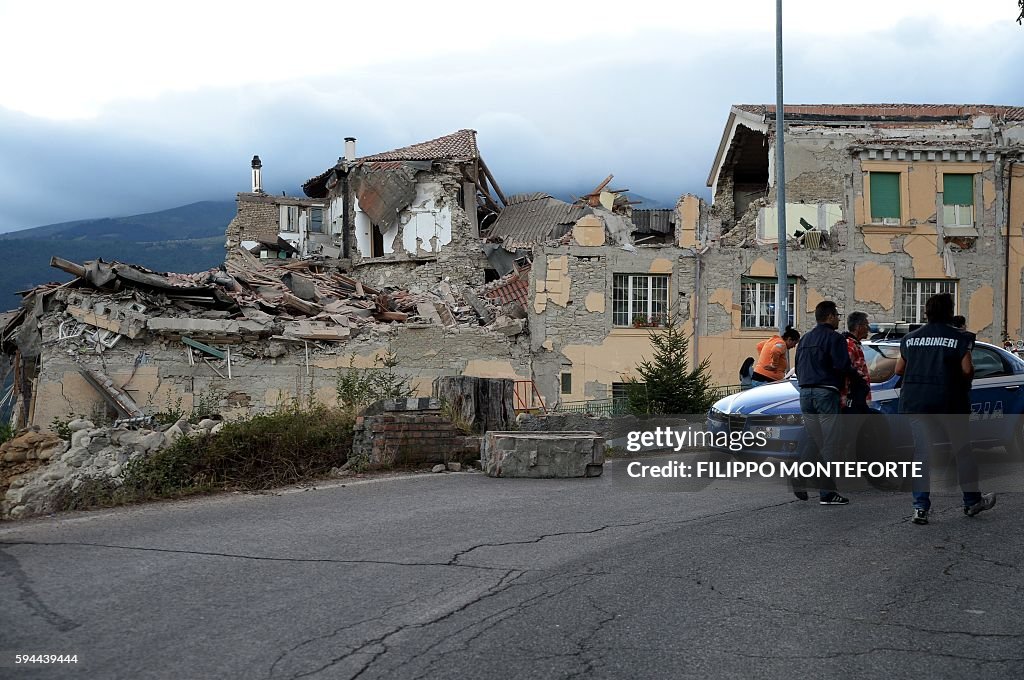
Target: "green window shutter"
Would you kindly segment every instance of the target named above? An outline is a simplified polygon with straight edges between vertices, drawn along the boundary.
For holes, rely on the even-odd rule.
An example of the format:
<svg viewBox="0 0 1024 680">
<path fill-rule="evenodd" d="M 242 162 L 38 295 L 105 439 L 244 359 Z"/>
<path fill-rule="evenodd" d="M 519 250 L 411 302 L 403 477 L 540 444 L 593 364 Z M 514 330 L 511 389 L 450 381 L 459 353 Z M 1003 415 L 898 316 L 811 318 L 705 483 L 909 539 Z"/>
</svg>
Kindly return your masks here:
<svg viewBox="0 0 1024 680">
<path fill-rule="evenodd" d="M 869 176 L 870 186 L 871 218 L 900 218 L 900 196 L 899 173 L 871 172 Z"/>
<path fill-rule="evenodd" d="M 970 174 L 943 174 L 943 205 L 973 205 L 974 189 L 974 176 Z"/>
</svg>

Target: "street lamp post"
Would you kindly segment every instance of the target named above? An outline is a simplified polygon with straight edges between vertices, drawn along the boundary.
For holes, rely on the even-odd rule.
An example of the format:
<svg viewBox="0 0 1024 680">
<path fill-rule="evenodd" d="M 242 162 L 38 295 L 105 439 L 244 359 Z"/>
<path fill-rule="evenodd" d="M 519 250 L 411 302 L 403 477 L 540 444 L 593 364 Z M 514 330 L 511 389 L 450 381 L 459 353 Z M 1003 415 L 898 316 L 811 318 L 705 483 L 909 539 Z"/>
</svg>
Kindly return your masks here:
<svg viewBox="0 0 1024 680">
<path fill-rule="evenodd" d="M 786 211 L 784 149 L 783 61 L 782 24 L 782 0 L 776 0 L 776 159 L 776 181 L 778 229 L 777 283 L 776 298 L 776 321 L 780 336 L 784 333 L 788 319 L 788 273 L 787 250 Z"/>
</svg>

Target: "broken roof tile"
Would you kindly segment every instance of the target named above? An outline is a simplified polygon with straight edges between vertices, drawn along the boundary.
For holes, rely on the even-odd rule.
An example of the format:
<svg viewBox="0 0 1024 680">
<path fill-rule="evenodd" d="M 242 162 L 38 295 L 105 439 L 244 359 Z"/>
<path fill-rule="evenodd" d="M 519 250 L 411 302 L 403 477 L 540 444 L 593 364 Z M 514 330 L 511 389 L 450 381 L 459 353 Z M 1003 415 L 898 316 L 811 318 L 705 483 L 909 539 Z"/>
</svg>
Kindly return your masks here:
<svg viewBox="0 0 1024 680">
<path fill-rule="evenodd" d="M 516 195 L 509 197 L 508 205 L 502 210 L 488 232 L 488 238 L 501 238 L 505 249 L 514 251 L 518 248 L 529 248 L 550 239 L 559 238 L 571 230 L 571 226 L 589 210 L 585 207 L 564 202 L 544 193 L 533 193 Z"/>
<path fill-rule="evenodd" d="M 827 104 L 785 105 L 786 120 L 876 120 L 880 121 L 893 120 L 927 122 L 945 120 L 965 120 L 978 115 L 986 115 L 1010 121 L 1024 121 L 1024 107 L 981 104 L 892 104 Z M 733 107 L 738 110 L 759 115 L 774 120 L 776 106 L 772 105 L 737 104 Z"/>
</svg>

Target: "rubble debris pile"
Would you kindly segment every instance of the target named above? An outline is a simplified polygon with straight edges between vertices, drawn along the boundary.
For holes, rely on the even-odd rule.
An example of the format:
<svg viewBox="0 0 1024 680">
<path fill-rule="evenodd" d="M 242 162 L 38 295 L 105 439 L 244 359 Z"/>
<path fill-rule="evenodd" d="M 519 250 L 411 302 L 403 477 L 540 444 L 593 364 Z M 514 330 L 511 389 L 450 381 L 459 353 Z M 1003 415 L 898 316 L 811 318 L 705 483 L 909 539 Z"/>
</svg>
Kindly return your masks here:
<svg viewBox="0 0 1024 680">
<path fill-rule="evenodd" d="M 4 462 L 17 462 L 34 458 L 49 463 L 30 472 L 13 477 L 0 504 L 0 518 L 9 519 L 39 515 L 59 510 L 53 503 L 66 491 L 74 492 L 85 480 L 107 480 L 118 487 L 122 483 L 126 464 L 140 457 L 150 455 L 170 445 L 184 434 L 216 433 L 223 425 L 221 421 L 207 419 L 192 427 L 184 418 L 165 429 L 130 429 L 124 426 L 96 427 L 90 420 L 76 419 L 67 424 L 71 434 L 70 442 L 50 433 L 43 433 L 30 429 L 0 447 Z"/>
</svg>

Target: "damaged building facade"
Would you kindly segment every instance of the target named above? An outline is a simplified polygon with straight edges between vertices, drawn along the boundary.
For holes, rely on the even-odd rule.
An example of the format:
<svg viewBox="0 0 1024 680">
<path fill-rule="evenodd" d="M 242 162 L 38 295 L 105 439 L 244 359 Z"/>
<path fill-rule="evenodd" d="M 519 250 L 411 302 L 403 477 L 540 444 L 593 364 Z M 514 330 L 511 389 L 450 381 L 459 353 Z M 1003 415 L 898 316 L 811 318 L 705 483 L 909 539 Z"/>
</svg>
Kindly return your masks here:
<svg viewBox="0 0 1024 680">
<path fill-rule="evenodd" d="M 972 331 L 989 342 L 1021 338 L 1022 236 L 1024 216 L 1024 108 L 997 106 L 889 105 L 793 105 L 785 108 L 786 201 L 790 319 L 802 331 L 814 327 L 813 308 L 822 299 L 834 299 L 843 313 L 862 309 L 875 321 L 924 321 L 924 301 L 935 292 L 951 292 Z M 732 107 L 708 180 L 714 202 L 700 214 L 697 244 L 702 253 L 698 290 L 697 324 L 701 356 L 712 356 L 718 381 L 727 382 L 755 344 L 774 329 L 777 244 L 775 107 L 739 105 Z"/>
<path fill-rule="evenodd" d="M 481 157 L 472 129 L 362 158 L 349 138 L 339 162 L 304 183 L 302 197 L 271 196 L 262 191 L 262 163 L 254 157 L 252 190 L 238 194 L 238 213 L 227 229 L 225 267 L 196 275 L 157 274 L 127 264 L 56 263 L 77 277 L 66 285 L 41 287 L 27 295 L 20 309 L 0 316 L 0 341 L 15 376 L 16 423 L 50 426 L 53 420 L 110 407 L 122 415 L 191 408 L 213 399 L 224 416 L 263 411 L 306 398 L 334 403 L 336 376 L 349 367 L 379 367 L 383 356 L 393 357 L 420 396 L 430 395 L 434 377 L 459 375 L 516 380 L 516 409 L 603 402 L 622 394 L 639 361 L 652 355 L 650 337 L 671 315 L 691 339 L 692 365 L 710 357 L 713 381 L 733 385 L 739 365 L 774 328 L 776 239 L 774 107 L 732 106 L 708 180 L 713 201 L 685 194 L 672 209 L 638 210 L 608 178 L 583 198 L 570 203 L 541 192 L 505 196 Z M 981 339 L 1021 338 L 1024 300 L 1024 109 L 1009 106 L 787 106 L 786 127 L 788 249 L 791 323 L 800 330 L 811 329 L 816 302 L 833 298 L 844 312 L 864 310 L 876 321 L 920 321 L 927 296 L 947 289 Z"/>
</svg>

